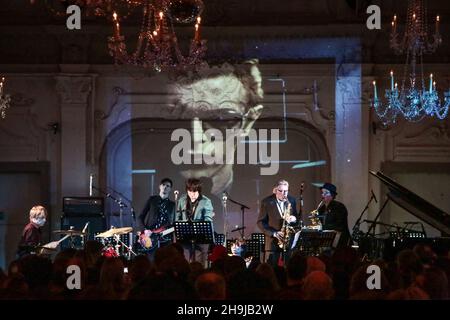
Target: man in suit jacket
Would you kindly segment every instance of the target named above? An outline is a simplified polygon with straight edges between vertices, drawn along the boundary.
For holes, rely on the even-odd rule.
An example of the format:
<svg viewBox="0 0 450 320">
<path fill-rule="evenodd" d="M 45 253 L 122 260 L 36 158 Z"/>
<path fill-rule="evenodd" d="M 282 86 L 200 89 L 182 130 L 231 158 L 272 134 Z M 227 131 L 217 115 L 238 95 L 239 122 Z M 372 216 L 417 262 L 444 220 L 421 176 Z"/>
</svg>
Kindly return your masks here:
<svg viewBox="0 0 450 320">
<path fill-rule="evenodd" d="M 176 221 L 208 221 L 212 223 L 214 214 L 211 200 L 201 193 L 202 189 L 200 180 L 191 178 L 186 181 L 186 190 L 187 194 L 181 196 L 178 202 L 176 217 Z M 192 249 L 192 244 L 183 244 L 185 257 L 190 262 L 194 260 L 202 263 L 207 268 L 207 264 L 208 244 L 199 244 L 195 245 L 195 253 Z"/>
<path fill-rule="evenodd" d="M 280 257 L 286 259 L 289 255 L 289 249 L 293 236 L 290 237 L 290 243 L 287 244 L 287 251 L 282 255 L 283 251 L 278 244 L 283 238 L 283 234 L 281 231 L 284 221 L 283 216 L 289 203 L 291 207 L 291 215 L 288 217 L 286 222 L 291 226 L 295 225 L 299 221 L 297 211 L 295 198 L 288 195 L 289 183 L 284 180 L 279 180 L 273 190 L 273 194 L 262 200 L 260 213 L 257 222 L 258 226 L 265 235 L 265 250 L 270 252 L 268 262 L 274 265 L 280 262 Z"/>
</svg>

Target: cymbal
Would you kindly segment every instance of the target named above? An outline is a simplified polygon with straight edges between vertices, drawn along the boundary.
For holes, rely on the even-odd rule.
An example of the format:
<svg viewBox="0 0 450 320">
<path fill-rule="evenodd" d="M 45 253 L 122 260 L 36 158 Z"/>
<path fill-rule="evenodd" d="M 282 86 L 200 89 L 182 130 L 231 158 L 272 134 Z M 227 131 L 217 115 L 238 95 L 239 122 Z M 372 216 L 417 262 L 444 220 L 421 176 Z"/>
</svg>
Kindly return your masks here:
<svg viewBox="0 0 450 320">
<path fill-rule="evenodd" d="M 109 230 L 104 232 L 97 235 L 96 236 L 96 237 L 105 238 L 111 237 L 115 235 L 120 235 L 129 233 L 133 231 L 133 228 L 131 227 L 125 227 L 123 228 L 112 228 Z"/>
<path fill-rule="evenodd" d="M 83 231 L 73 230 L 56 230 L 52 232 L 56 234 L 61 234 L 73 236 L 83 236 L 87 234 L 82 232 Z"/>
</svg>

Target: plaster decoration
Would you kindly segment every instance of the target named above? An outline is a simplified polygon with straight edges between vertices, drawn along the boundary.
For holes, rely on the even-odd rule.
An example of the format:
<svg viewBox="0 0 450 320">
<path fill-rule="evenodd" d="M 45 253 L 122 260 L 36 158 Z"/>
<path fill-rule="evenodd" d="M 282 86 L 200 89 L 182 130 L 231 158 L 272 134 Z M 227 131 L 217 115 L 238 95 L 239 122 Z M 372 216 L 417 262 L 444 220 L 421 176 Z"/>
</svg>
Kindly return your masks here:
<svg viewBox="0 0 450 320">
<path fill-rule="evenodd" d="M 418 127 L 409 126 L 398 135 L 393 137 L 393 146 L 394 160 L 399 161 L 415 161 L 438 162 L 442 161 L 446 162 L 450 161 L 450 131 L 448 123 L 440 123 L 432 122 Z"/>
<path fill-rule="evenodd" d="M 86 105 L 88 102 L 88 98 L 92 90 L 92 78 L 87 76 L 78 76 L 57 76 L 56 79 L 57 79 L 56 90 L 59 95 L 61 99 L 61 104 L 75 104 Z"/>
<path fill-rule="evenodd" d="M 11 95 L 11 106 L 16 107 L 29 107 L 36 102 L 35 101 L 33 98 L 31 98 L 25 97 L 23 94 L 19 93 L 15 93 Z"/>
<path fill-rule="evenodd" d="M 8 121 L 3 121 L 0 125 L 0 159 L 3 161 L 31 161 L 44 160 L 46 156 L 46 147 L 45 130 L 39 127 L 36 122 L 36 115 L 31 113 L 31 106 L 14 108 L 14 110 L 8 114 Z"/>
</svg>

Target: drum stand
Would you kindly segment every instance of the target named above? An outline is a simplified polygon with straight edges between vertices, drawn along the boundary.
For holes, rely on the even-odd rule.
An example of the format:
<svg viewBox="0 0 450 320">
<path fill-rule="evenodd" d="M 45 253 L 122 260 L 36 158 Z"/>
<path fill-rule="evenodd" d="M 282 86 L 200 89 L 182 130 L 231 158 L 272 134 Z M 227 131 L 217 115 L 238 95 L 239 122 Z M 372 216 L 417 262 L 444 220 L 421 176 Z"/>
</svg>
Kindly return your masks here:
<svg viewBox="0 0 450 320">
<path fill-rule="evenodd" d="M 115 234 L 114 237 L 118 243 L 120 243 L 123 247 L 127 249 L 127 259 L 130 260 L 131 260 L 131 254 L 134 254 L 132 255 L 137 256 L 137 254 L 133 251 L 131 247 L 127 245 L 121 240 L 119 235 Z"/>
</svg>

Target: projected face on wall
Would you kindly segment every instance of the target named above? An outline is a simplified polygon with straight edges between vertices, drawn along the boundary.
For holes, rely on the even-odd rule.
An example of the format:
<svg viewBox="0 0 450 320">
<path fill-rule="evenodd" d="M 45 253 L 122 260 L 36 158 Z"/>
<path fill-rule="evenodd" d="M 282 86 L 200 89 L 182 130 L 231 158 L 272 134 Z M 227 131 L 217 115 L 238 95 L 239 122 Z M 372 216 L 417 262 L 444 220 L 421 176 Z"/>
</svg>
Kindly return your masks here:
<svg viewBox="0 0 450 320">
<path fill-rule="evenodd" d="M 198 74 L 172 79 L 167 91 L 169 99 L 161 109 L 166 115 L 161 118 L 157 112 L 149 113 L 148 117 L 137 118 L 114 131 L 108 138 L 107 158 L 110 187 L 117 190 L 130 190 L 130 197 L 137 212 L 142 210 L 149 195 L 158 194 L 158 182 L 165 177 L 171 178 L 174 184 L 172 189 L 184 194 L 185 182 L 188 178 L 199 178 L 203 184 L 202 193 L 212 200 L 215 214 L 214 226 L 218 233 L 223 233 L 227 222 L 230 237 L 239 236 L 238 232 L 230 233 L 239 226 L 245 226 L 246 236 L 259 231 L 256 225 L 261 200 L 272 193 L 274 184 L 281 179 L 289 181 L 291 195 L 295 196 L 298 192 L 301 182 L 322 182 L 327 175 L 326 148 L 323 137 L 312 125 L 288 117 L 289 113 L 299 112 L 297 104 L 285 104 L 283 79 L 273 79 L 268 75 L 261 74 L 255 61 L 233 66 L 227 64 L 202 70 Z M 305 212 L 316 207 L 317 188 L 305 188 Z M 228 192 L 227 217 L 223 206 L 222 192 Z M 243 215 L 239 205 L 232 203 L 230 198 L 249 207 Z M 273 130 L 279 130 L 279 136 L 273 136 Z M 245 157 L 241 157 L 241 150 L 245 150 Z M 271 173 L 262 171 L 271 168 Z M 172 193 L 169 198 L 175 199 Z"/>
<path fill-rule="evenodd" d="M 185 178 L 209 178 L 212 182 L 211 193 L 219 195 L 230 187 L 233 181 L 233 172 L 234 156 L 237 144 L 248 135 L 254 124 L 261 114 L 263 110 L 261 103 L 263 92 L 261 85 L 261 76 L 255 61 L 248 61 L 242 65 L 235 67 L 227 65 L 220 68 L 214 68 L 208 69 L 197 78 L 191 78 L 177 81 L 170 89 L 174 95 L 173 106 L 173 112 L 181 119 L 190 120 L 190 130 L 181 132 L 177 139 L 184 140 L 182 146 L 187 146 L 177 154 L 178 150 L 172 149 L 172 163 L 181 164 L 179 168 L 181 175 Z"/>
</svg>

